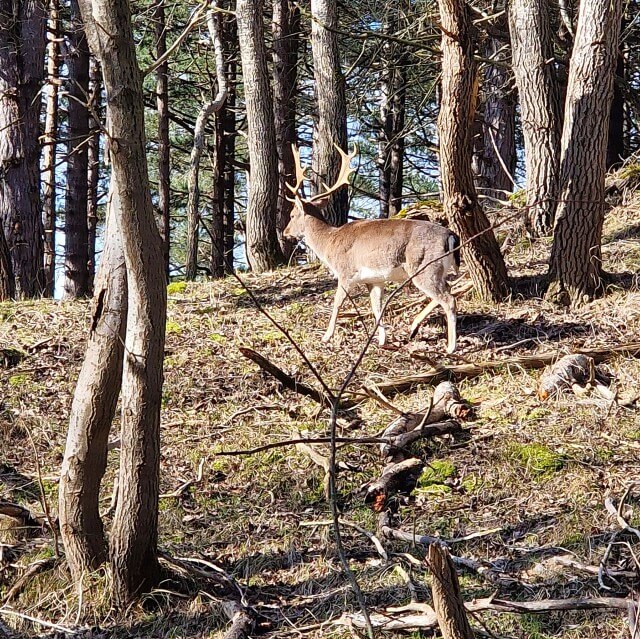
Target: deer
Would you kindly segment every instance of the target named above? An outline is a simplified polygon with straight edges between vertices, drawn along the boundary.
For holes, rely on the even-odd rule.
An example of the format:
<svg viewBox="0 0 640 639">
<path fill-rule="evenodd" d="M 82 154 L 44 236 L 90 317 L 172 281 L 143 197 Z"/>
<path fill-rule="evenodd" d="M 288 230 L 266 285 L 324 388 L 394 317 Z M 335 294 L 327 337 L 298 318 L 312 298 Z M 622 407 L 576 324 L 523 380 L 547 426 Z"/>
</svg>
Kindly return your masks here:
<svg viewBox="0 0 640 639">
<path fill-rule="evenodd" d="M 321 341 L 328 343 L 334 335 L 339 311 L 346 298 L 357 284 L 367 286 L 376 323 L 379 346 L 386 344 L 386 330 L 382 323 L 382 299 L 386 283 L 410 281 L 431 300 L 411 324 L 410 337 L 414 338 L 421 323 L 439 304 L 444 310 L 447 322 L 447 353 L 453 353 L 456 347 L 456 298 L 451 294 L 447 275 L 457 273 L 460 263 L 460 241 L 457 235 L 443 226 L 429 221 L 402 219 L 368 219 L 349 222 L 336 228 L 325 221 L 323 213 L 331 195 L 343 186 L 349 185 L 349 177 L 354 170 L 350 168 L 350 163 L 357 153 L 357 146 L 348 154 L 336 145 L 341 157 L 341 167 L 335 183 L 330 187 L 324 184 L 324 191 L 305 199 L 301 191 L 306 169 L 301 166 L 299 150 L 292 144 L 295 165 L 296 183 L 286 185 L 293 194 L 291 218 L 283 233 L 288 239 L 303 240 L 338 281 L 330 322 Z"/>
</svg>

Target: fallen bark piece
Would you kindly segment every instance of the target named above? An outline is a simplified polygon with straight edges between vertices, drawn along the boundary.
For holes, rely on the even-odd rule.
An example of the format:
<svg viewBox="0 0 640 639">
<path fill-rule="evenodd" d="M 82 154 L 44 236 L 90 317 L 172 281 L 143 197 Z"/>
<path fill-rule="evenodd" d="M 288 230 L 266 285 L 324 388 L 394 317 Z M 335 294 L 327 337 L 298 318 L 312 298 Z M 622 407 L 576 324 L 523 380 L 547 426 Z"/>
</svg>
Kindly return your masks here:
<svg viewBox="0 0 640 639">
<path fill-rule="evenodd" d="M 238 601 L 233 600 L 224 602 L 222 606 L 225 613 L 232 623 L 231 627 L 224 636 L 224 639 L 248 639 L 254 624 L 254 620 L 245 607 L 241 605 Z"/>
<path fill-rule="evenodd" d="M 540 379 L 538 389 L 538 396 L 541 400 L 545 400 L 575 386 L 574 393 L 579 394 L 581 388 L 595 381 L 595 363 L 593 358 L 583 354 L 573 354 L 564 356 L 544 371 Z"/>
<path fill-rule="evenodd" d="M 410 493 L 415 487 L 418 479 L 425 464 L 419 459 L 415 458 L 411 458 L 397 463 L 392 463 L 385 467 L 380 477 L 369 485 L 365 499 L 365 503 L 370 504 L 375 512 L 381 512 L 384 508 L 390 495 L 395 492 Z"/>
</svg>

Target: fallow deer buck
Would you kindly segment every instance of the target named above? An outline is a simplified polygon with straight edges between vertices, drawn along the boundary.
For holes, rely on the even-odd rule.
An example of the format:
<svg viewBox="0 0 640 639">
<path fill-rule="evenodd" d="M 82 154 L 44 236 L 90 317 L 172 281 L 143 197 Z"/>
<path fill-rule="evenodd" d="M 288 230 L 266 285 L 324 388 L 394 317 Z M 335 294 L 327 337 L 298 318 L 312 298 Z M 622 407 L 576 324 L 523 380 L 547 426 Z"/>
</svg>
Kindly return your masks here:
<svg viewBox="0 0 640 639">
<path fill-rule="evenodd" d="M 456 301 L 450 292 L 447 276 L 450 272 L 457 272 L 459 265 L 459 237 L 447 228 L 429 221 L 398 219 L 361 220 L 348 223 L 340 227 L 332 227 L 323 218 L 322 209 L 327 205 L 330 195 L 349 182 L 350 162 L 357 153 L 357 147 L 350 155 L 336 146 L 341 156 L 341 168 L 336 182 L 324 192 L 304 199 L 299 190 L 305 178 L 305 170 L 301 166 L 299 152 L 294 146 L 293 150 L 296 166 L 296 185 L 287 185 L 294 195 L 291 219 L 284 232 L 285 238 L 304 239 L 307 244 L 338 280 L 331 318 L 322 342 L 330 341 L 334 333 L 339 309 L 355 284 L 367 285 L 378 330 L 379 345 L 385 345 L 386 333 L 381 321 L 382 296 L 386 282 L 403 282 L 409 279 L 432 300 L 415 319 L 411 328 L 411 338 L 415 335 L 420 324 L 436 306 L 441 305 L 446 313 L 448 333 L 447 352 L 452 353 L 456 345 Z"/>
</svg>

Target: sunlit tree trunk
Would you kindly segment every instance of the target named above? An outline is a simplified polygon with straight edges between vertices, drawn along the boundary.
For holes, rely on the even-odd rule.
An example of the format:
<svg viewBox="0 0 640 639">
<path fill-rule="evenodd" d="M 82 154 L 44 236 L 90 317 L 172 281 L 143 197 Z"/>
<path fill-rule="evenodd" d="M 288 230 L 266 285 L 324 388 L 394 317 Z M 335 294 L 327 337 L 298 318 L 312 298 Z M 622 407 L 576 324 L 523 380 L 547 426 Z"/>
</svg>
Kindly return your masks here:
<svg viewBox="0 0 640 639">
<path fill-rule="evenodd" d="M 12 0 L 0 0 L 0 113 L 0 218 L 11 256 L 16 283 L 16 294 L 21 297 L 34 297 L 44 292 L 44 263 L 42 215 L 40 197 L 40 123 L 41 105 L 40 92 L 44 75 L 45 31 L 47 14 L 43 0 L 25 0 L 17 3 Z"/>
<path fill-rule="evenodd" d="M 155 219 L 149 186 L 144 125 L 144 106 L 141 75 L 137 63 L 128 0 L 81 0 L 82 14 L 92 50 L 101 63 L 108 108 L 108 129 L 113 188 L 117 193 L 119 205 L 116 211 L 117 224 L 121 235 L 126 268 L 128 305 L 122 389 L 121 447 L 117 505 L 110 537 L 110 560 L 115 604 L 120 607 L 128 605 L 134 597 L 156 585 L 160 576 L 157 552 L 160 444 L 160 417 L 166 313 L 166 281 L 161 237 Z"/>
<path fill-rule="evenodd" d="M 323 189 L 322 182 L 331 185 L 336 181 L 340 167 L 340 156 L 334 145 L 336 144 L 346 151 L 347 132 L 345 82 L 340 63 L 337 28 L 338 24 L 337 0 L 311 0 L 311 41 L 316 100 L 318 113 L 316 126 L 314 132 L 314 143 L 312 163 L 314 189 L 316 193 Z M 323 212 L 327 221 L 335 227 L 347 223 L 348 213 L 348 189 L 340 189 L 332 195 L 328 205 Z"/>
<path fill-rule="evenodd" d="M 58 123 L 59 56 L 60 50 L 58 29 L 59 19 L 58 15 L 59 7 L 59 0 L 49 0 L 49 6 L 47 60 L 46 115 L 43 142 L 43 171 L 42 175 L 43 189 L 44 256 L 44 294 L 50 297 L 54 296 L 55 280 L 56 252 L 56 170 Z"/>
<path fill-rule="evenodd" d="M 87 143 L 89 136 L 89 113 L 87 104 L 89 93 L 89 51 L 77 0 L 71 0 L 71 30 L 69 34 L 70 52 L 66 62 L 68 70 L 68 124 L 66 204 L 65 211 L 65 265 L 64 297 L 75 298 L 87 296 L 89 292 L 88 219 L 87 207 L 88 197 L 88 162 Z"/>
<path fill-rule="evenodd" d="M 469 8 L 463 0 L 439 0 L 442 29 L 442 99 L 438 121 L 440 161 L 445 212 L 453 230 L 460 236 L 462 243 L 462 255 L 467 265 L 477 293 L 482 299 L 496 301 L 504 299 L 510 293 L 506 268 L 496 240 L 487 218 L 479 205 L 473 182 L 471 166 L 472 141 L 471 134 L 477 96 L 477 71 L 473 56 L 473 43 L 470 32 Z"/>
<path fill-rule="evenodd" d="M 581 4 L 571 61 L 563 130 L 560 176 L 561 189 L 550 262 L 551 287 L 548 294 L 558 301 L 576 306 L 590 300 L 600 291 L 602 270 L 601 239 L 604 216 L 604 184 L 608 129 L 616 62 L 622 5 L 622 0 L 584 0 Z"/>
<path fill-rule="evenodd" d="M 527 184 L 527 224 L 529 232 L 534 236 L 548 235 L 552 228 L 557 203 L 561 126 L 561 111 L 559 87 L 554 65 L 548 4 L 548 0 L 512 0 L 509 4 L 509 24 L 512 48 L 512 62 L 518 89 L 525 153 Z"/>
<path fill-rule="evenodd" d="M 101 124 L 100 120 L 102 111 L 101 90 L 102 85 L 100 65 L 95 56 L 91 56 L 89 71 L 89 127 L 90 131 L 87 146 L 87 161 L 88 167 L 87 190 L 87 219 L 88 241 L 88 270 L 89 290 L 93 294 L 96 262 L 96 240 L 98 216 L 98 190 L 100 174 L 100 152 Z"/>
<path fill-rule="evenodd" d="M 278 173 L 276 140 L 273 116 L 273 103 L 268 71 L 263 22 L 264 0 L 238 0 L 236 13 L 243 74 L 247 121 L 247 141 L 250 164 L 250 172 L 246 220 L 246 250 L 248 263 L 257 274 L 269 270 L 284 262 L 277 236 L 276 219 L 278 192 Z"/>
</svg>

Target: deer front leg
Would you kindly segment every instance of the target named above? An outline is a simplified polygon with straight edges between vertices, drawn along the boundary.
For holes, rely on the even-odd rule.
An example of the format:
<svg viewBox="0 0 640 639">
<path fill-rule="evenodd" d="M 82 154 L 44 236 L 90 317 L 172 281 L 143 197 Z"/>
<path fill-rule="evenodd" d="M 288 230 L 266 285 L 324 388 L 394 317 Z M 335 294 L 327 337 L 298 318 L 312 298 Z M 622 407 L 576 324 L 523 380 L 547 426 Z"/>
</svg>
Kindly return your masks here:
<svg viewBox="0 0 640 639">
<path fill-rule="evenodd" d="M 368 284 L 367 287 L 369 291 L 371 304 L 374 316 L 378 329 L 378 337 L 379 345 L 382 346 L 386 343 L 386 332 L 384 327 L 381 322 L 382 312 L 381 308 L 382 296 L 385 287 L 378 285 Z"/>
<path fill-rule="evenodd" d="M 347 296 L 347 291 L 344 285 L 340 282 L 338 282 L 338 286 L 335 295 L 333 308 L 331 318 L 327 330 L 322 339 L 324 343 L 330 341 L 334 333 L 339 310 Z"/>
</svg>

